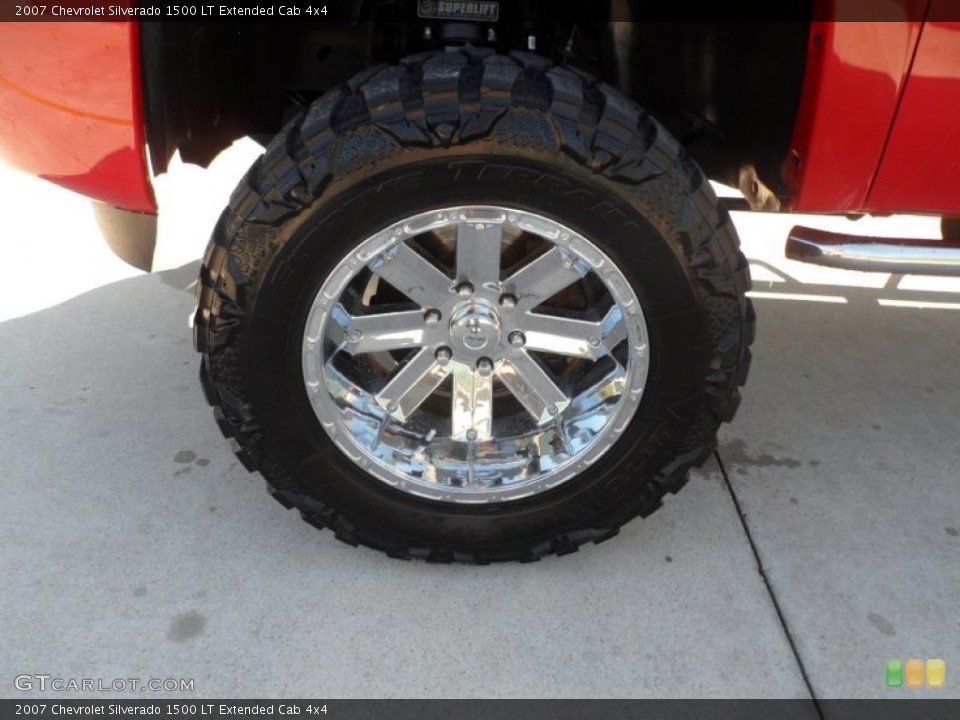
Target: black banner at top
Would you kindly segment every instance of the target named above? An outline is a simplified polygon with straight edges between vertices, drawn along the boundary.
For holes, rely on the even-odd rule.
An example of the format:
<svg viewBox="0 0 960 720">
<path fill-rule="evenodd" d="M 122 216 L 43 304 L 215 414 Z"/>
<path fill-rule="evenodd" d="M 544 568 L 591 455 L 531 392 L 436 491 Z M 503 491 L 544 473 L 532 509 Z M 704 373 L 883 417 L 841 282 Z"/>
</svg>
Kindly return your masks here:
<svg viewBox="0 0 960 720">
<path fill-rule="evenodd" d="M 528 3 L 480 0 L 397 0 L 395 8 L 407 9 L 411 21 L 440 20 L 474 22 L 646 22 L 725 21 L 733 22 L 826 21 L 895 21 L 923 19 L 917 14 L 922 6 L 910 0 L 890 0 L 886 2 L 866 2 L 854 0 L 736 0 L 706 4 L 689 0 L 675 0 L 671 2 L 647 2 L 640 0 L 534 0 Z M 119 21 L 242 21 L 246 22 L 287 21 L 324 23 L 365 21 L 378 3 L 368 0 L 256 0 L 250 4 L 235 0 L 209 0 L 173 2 L 146 0 L 0 0 L 0 22 Z M 938 21 L 960 21 L 960 0 L 930 0 L 926 19 Z"/>
</svg>

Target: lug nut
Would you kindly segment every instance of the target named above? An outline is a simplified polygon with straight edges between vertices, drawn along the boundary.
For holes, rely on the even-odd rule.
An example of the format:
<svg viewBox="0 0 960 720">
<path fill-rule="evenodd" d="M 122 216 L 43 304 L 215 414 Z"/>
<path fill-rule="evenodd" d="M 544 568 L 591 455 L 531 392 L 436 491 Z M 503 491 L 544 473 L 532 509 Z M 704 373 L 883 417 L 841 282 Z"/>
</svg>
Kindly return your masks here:
<svg viewBox="0 0 960 720">
<path fill-rule="evenodd" d="M 512 308 L 516 306 L 517 300 L 515 296 L 511 294 L 503 294 L 499 300 L 499 304 L 503 307 L 508 308 Z"/>
<path fill-rule="evenodd" d="M 425 312 L 424 316 L 424 320 L 427 325 L 432 326 L 438 325 L 442 317 L 440 311 L 435 309 L 430 309 Z"/>
<path fill-rule="evenodd" d="M 349 332 L 348 337 L 348 341 L 355 343 L 360 341 L 363 337 L 362 332 L 356 330 Z"/>
<path fill-rule="evenodd" d="M 466 431 L 466 436 L 468 440 L 473 441 L 477 439 L 478 435 L 477 431 L 472 428 Z"/>
<path fill-rule="evenodd" d="M 435 356 L 437 363 L 443 366 L 448 364 L 452 358 L 452 350 L 448 347 L 444 346 L 437 349 Z"/>
<path fill-rule="evenodd" d="M 493 370 L 493 363 L 491 359 L 486 357 L 482 357 L 477 361 L 476 368 L 479 373 L 484 376 L 489 376 Z"/>
<path fill-rule="evenodd" d="M 456 292 L 461 296 L 467 297 L 474 293 L 474 287 L 472 283 L 468 282 L 463 282 L 458 284 L 456 288 Z"/>
<path fill-rule="evenodd" d="M 547 413 L 551 416 L 557 415 L 559 411 L 558 407 L 554 404 L 550 404 L 547 408 Z"/>
<path fill-rule="evenodd" d="M 525 337 L 523 333 L 519 331 L 514 331 L 509 334 L 508 340 L 511 345 L 515 347 L 520 347 L 524 346 L 526 341 Z"/>
<path fill-rule="evenodd" d="M 598 347 L 601 343 L 601 338 L 596 336 L 592 336 L 588 338 L 588 344 L 592 347 Z"/>
</svg>

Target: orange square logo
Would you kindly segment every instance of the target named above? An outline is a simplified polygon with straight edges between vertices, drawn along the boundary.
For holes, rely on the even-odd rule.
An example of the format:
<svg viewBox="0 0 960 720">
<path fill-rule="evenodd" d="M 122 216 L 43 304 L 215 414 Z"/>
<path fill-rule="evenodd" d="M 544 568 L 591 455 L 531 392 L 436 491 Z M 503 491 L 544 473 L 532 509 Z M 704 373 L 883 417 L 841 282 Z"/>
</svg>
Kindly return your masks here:
<svg viewBox="0 0 960 720">
<path fill-rule="evenodd" d="M 917 659 L 908 659 L 905 666 L 906 672 L 906 686 L 912 688 L 921 688 L 924 684 L 924 664 L 923 660 Z"/>
</svg>

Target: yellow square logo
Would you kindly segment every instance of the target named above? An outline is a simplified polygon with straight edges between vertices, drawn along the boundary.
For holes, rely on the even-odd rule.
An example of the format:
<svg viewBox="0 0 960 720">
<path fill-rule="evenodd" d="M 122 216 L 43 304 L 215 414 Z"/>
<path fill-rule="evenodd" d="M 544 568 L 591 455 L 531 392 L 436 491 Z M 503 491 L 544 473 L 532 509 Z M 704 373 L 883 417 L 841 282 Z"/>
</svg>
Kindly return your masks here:
<svg viewBox="0 0 960 720">
<path fill-rule="evenodd" d="M 926 674 L 927 686 L 931 688 L 940 688 L 944 686 L 945 682 L 945 664 L 943 660 L 939 659 L 932 659 L 927 661 L 926 668 Z"/>
</svg>

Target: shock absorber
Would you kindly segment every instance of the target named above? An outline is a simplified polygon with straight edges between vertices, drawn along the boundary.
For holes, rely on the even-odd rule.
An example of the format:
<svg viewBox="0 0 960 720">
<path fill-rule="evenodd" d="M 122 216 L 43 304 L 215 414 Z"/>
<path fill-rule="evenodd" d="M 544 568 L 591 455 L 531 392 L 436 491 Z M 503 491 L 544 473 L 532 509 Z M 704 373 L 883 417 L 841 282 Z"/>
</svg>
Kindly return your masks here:
<svg viewBox="0 0 960 720">
<path fill-rule="evenodd" d="M 453 0 L 417 0 L 417 16 L 424 21 L 420 35 L 422 41 L 441 47 L 453 48 L 465 45 L 496 47 L 499 38 L 495 27 L 500 15 L 500 3 L 489 0 L 472 0 L 468 2 Z"/>
</svg>

